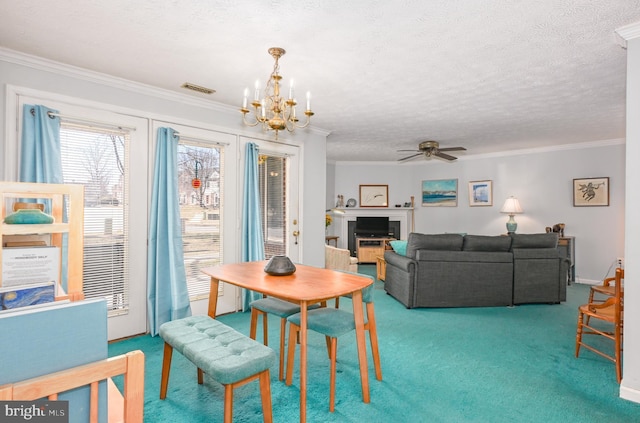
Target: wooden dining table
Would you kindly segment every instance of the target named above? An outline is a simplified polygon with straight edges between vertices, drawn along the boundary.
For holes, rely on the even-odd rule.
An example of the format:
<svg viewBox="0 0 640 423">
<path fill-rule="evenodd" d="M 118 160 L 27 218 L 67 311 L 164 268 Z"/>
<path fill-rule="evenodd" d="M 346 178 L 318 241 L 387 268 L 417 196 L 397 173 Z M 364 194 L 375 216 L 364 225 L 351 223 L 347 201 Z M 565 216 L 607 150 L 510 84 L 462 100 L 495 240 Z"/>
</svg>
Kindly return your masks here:
<svg viewBox="0 0 640 423">
<path fill-rule="evenodd" d="M 202 268 L 202 272 L 211 277 L 210 294 L 208 306 L 208 315 L 214 319 L 216 314 L 219 281 L 224 282 L 300 305 L 301 310 L 300 333 L 300 422 L 306 422 L 307 355 L 307 309 L 309 305 L 321 302 L 348 294 L 352 295 L 353 312 L 354 318 L 363 402 L 369 403 L 370 399 L 365 340 L 364 317 L 362 297 L 362 290 L 374 282 L 367 277 L 310 266 L 297 264 L 295 273 L 285 276 L 273 276 L 264 272 L 267 260 L 227 264 L 213 267 Z"/>
</svg>

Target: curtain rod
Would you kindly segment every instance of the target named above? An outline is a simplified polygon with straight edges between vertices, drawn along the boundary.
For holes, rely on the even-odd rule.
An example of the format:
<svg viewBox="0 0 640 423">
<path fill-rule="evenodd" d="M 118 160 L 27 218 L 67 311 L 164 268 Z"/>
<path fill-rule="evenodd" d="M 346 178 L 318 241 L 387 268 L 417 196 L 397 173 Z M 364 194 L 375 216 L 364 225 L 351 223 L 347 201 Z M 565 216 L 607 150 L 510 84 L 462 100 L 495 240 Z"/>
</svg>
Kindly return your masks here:
<svg viewBox="0 0 640 423">
<path fill-rule="evenodd" d="M 225 146 L 229 146 L 231 144 L 217 141 L 209 141 L 201 138 L 185 136 L 181 135 L 178 131 L 174 131 L 174 135 L 179 137 L 180 139 L 188 141 L 200 142 L 211 143 L 217 145 Z"/>
<path fill-rule="evenodd" d="M 72 122 L 85 123 L 91 125 L 91 124 L 95 125 L 99 125 L 106 128 L 113 128 L 123 130 L 136 131 L 136 127 L 129 127 L 111 123 L 109 122 L 103 122 L 85 118 L 66 115 L 51 112 L 47 112 L 48 117 L 58 117 L 61 119 L 66 119 Z"/>
</svg>

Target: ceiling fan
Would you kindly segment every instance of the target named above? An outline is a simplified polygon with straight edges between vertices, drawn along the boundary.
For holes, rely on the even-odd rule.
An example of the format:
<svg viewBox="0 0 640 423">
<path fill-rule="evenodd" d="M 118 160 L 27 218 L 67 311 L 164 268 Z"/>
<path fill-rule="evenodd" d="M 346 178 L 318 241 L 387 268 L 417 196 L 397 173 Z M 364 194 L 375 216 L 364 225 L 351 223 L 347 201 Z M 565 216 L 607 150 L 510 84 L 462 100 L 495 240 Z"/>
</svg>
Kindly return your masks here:
<svg viewBox="0 0 640 423">
<path fill-rule="evenodd" d="M 462 147 L 458 147 L 440 148 L 438 142 L 430 140 L 422 142 L 418 145 L 418 150 L 398 150 L 398 152 L 403 152 L 408 151 L 417 153 L 400 159 L 397 161 L 405 161 L 424 154 L 425 157 L 430 157 L 434 156 L 450 161 L 456 160 L 458 158 L 442 152 L 457 151 L 466 151 L 466 148 Z"/>
</svg>

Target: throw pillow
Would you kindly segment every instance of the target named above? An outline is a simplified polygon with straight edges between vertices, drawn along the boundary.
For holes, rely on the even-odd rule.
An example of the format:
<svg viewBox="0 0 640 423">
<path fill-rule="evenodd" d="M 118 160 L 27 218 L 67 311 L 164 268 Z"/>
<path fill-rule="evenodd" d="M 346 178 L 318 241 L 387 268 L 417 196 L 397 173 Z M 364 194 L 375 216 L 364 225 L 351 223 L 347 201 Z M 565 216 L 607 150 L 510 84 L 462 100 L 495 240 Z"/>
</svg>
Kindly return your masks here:
<svg viewBox="0 0 640 423">
<path fill-rule="evenodd" d="M 406 256 L 407 245 L 407 241 L 397 240 L 395 241 L 390 241 L 389 243 L 393 250 L 398 254 L 404 256 Z"/>
</svg>

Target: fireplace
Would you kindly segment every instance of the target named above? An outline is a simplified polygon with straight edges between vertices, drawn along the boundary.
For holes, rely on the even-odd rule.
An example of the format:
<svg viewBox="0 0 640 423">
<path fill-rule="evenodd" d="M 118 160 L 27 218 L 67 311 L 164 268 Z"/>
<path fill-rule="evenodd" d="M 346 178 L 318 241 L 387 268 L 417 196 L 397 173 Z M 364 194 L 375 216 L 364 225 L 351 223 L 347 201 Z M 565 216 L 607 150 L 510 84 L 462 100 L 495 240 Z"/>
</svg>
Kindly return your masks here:
<svg viewBox="0 0 640 423">
<path fill-rule="evenodd" d="M 332 226 L 332 235 L 337 235 L 339 238 L 337 243 L 339 248 L 349 249 L 354 256 L 355 251 L 355 236 L 354 231 L 357 217 L 374 216 L 384 216 L 389 217 L 389 236 L 398 239 L 407 239 L 409 232 L 413 231 L 413 208 L 403 208 L 345 208 L 340 210 L 344 212 L 340 214 L 334 214 L 334 223 Z"/>
<path fill-rule="evenodd" d="M 348 223 L 347 232 L 348 233 L 347 240 L 347 247 L 350 251 L 352 256 L 356 256 L 356 239 L 355 232 L 356 220 L 346 222 Z M 387 235 L 388 236 L 395 239 L 400 239 L 400 229 L 401 225 L 400 221 L 395 221 L 389 220 L 389 231 Z M 382 235 L 378 236 L 378 238 L 385 237 Z"/>
</svg>

